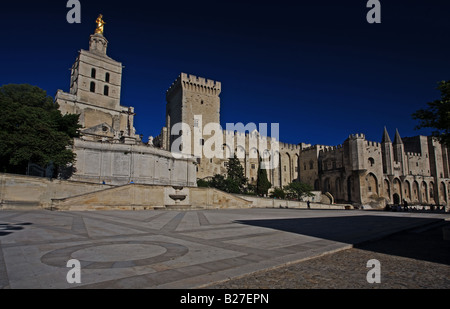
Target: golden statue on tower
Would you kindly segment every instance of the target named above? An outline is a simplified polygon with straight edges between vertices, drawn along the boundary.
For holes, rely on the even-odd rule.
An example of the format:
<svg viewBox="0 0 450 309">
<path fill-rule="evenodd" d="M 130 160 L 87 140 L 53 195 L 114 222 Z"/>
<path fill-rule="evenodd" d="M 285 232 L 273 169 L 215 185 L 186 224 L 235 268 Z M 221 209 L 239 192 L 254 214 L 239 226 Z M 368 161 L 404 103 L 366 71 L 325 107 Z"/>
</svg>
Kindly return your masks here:
<svg viewBox="0 0 450 309">
<path fill-rule="evenodd" d="M 102 34 L 103 36 L 104 29 L 104 25 L 106 24 L 103 20 L 103 16 L 104 15 L 100 14 L 96 21 L 97 27 L 95 31 L 96 34 Z"/>
</svg>

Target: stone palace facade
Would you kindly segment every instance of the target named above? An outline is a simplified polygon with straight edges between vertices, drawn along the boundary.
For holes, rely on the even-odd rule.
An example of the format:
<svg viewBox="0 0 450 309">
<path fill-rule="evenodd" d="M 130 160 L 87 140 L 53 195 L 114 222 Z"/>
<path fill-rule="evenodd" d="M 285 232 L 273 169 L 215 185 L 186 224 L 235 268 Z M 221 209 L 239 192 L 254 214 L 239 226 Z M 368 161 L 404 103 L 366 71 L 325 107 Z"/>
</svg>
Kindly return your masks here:
<svg viewBox="0 0 450 309">
<path fill-rule="evenodd" d="M 75 140 L 74 149 L 77 155 L 76 173 L 71 177 L 76 180 L 120 184 L 132 181 L 138 183 L 196 186 L 196 179 L 206 179 L 218 174 L 226 174 L 227 157 L 206 157 L 195 152 L 193 146 L 189 158 L 175 159 L 171 150 L 174 143 L 184 130 L 172 130 L 177 123 L 185 123 L 189 128 L 191 145 L 203 146 L 210 136 L 204 135 L 197 139 L 193 133 L 209 123 L 220 123 L 220 95 L 223 87 L 220 82 L 182 73 L 170 86 L 166 94 L 166 124 L 159 136 L 144 144 L 133 126 L 134 108 L 121 106 L 120 99 L 122 64 L 108 57 L 106 53 L 108 42 L 102 33 L 91 34 L 89 51 L 81 50 L 71 70 L 71 84 L 69 93 L 59 90 L 55 98 L 62 113 L 79 113 L 82 137 Z M 387 204 L 401 204 L 404 200 L 411 204 L 448 205 L 450 190 L 450 163 L 449 150 L 431 137 L 421 136 L 402 138 L 397 131 L 393 143 L 385 128 L 380 142 L 367 141 L 364 134 L 352 134 L 339 146 L 299 144 L 288 144 L 267 137 L 267 152 L 275 151 L 278 162 L 267 173 L 273 187 L 281 187 L 295 181 L 309 183 L 315 190 L 330 194 L 336 201 L 381 207 Z M 255 183 L 260 162 L 261 151 L 251 143 L 251 138 L 260 135 L 256 130 L 244 133 L 223 130 L 222 150 L 228 154 L 238 154 L 250 183 Z M 244 142 L 238 143 L 239 137 Z"/>
</svg>

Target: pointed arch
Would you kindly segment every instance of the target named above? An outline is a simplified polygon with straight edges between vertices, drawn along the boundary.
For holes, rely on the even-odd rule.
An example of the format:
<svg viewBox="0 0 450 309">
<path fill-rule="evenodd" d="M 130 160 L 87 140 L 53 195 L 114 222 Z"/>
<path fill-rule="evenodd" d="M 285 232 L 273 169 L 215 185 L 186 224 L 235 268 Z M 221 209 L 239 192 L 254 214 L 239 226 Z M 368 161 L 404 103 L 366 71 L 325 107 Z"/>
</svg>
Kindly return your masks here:
<svg viewBox="0 0 450 309">
<path fill-rule="evenodd" d="M 319 191 L 320 189 L 320 183 L 318 179 L 317 178 L 314 182 L 314 189 L 315 191 Z"/>
<path fill-rule="evenodd" d="M 408 201 L 409 202 L 413 201 L 412 200 L 411 191 L 411 186 L 409 181 L 407 180 L 405 180 L 404 191 L 404 199 Z"/>
<path fill-rule="evenodd" d="M 378 186 L 378 182 L 377 178 L 373 173 L 369 173 L 366 177 L 366 185 L 368 193 L 373 195 L 374 194 L 378 196 L 379 194 Z"/>
<path fill-rule="evenodd" d="M 402 190 L 401 182 L 398 178 L 394 178 L 393 183 L 392 190 L 392 194 L 398 194 L 401 202 L 402 199 L 402 195 L 403 197 Z"/>
<path fill-rule="evenodd" d="M 435 185 L 433 181 L 430 181 L 429 186 L 429 202 L 435 204 L 436 202 L 436 190 Z"/>
<path fill-rule="evenodd" d="M 352 202 L 353 194 L 353 189 L 354 181 L 352 176 L 349 176 L 347 179 L 347 200 L 348 202 Z"/>
<path fill-rule="evenodd" d="M 439 201 L 441 205 L 447 205 L 447 192 L 446 187 L 444 182 L 441 182 L 439 187 Z"/>
<path fill-rule="evenodd" d="M 331 190 L 330 178 L 327 177 L 324 181 L 323 185 L 323 189 L 321 190 L 325 193 L 328 192 L 332 193 L 330 192 Z"/>
<path fill-rule="evenodd" d="M 384 194 L 383 194 L 384 196 L 387 200 L 389 203 L 391 200 L 391 190 L 390 183 L 388 179 L 385 179 L 384 182 Z"/>
<path fill-rule="evenodd" d="M 428 187 L 426 182 L 424 181 L 422 181 L 421 186 L 420 193 L 421 191 L 421 202 L 424 203 L 428 203 Z"/>
<path fill-rule="evenodd" d="M 412 187 L 412 202 L 417 203 L 421 202 L 420 201 L 420 194 L 419 185 L 417 181 L 414 181 Z"/>
<path fill-rule="evenodd" d="M 336 200 L 339 199 L 341 199 L 341 190 L 342 192 L 341 187 L 342 189 L 341 180 L 339 176 L 337 179 L 336 177 L 335 184 L 335 196 Z"/>
</svg>

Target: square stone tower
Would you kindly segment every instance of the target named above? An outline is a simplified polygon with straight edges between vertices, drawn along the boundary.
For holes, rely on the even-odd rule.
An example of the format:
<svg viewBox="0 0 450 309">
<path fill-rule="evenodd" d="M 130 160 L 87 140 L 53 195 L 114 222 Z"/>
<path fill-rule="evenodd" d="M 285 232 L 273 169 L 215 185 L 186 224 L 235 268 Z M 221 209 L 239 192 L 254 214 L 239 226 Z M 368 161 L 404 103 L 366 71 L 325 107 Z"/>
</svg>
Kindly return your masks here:
<svg viewBox="0 0 450 309">
<path fill-rule="evenodd" d="M 207 135 L 199 140 L 194 140 L 194 131 L 209 123 L 216 123 L 220 125 L 220 103 L 221 83 L 192 75 L 182 73 L 175 81 L 168 90 L 166 94 L 167 105 L 166 106 L 166 125 L 167 131 L 164 144 L 167 150 L 171 150 L 172 143 L 182 134 L 173 135 L 173 126 L 178 123 L 184 123 L 189 126 L 191 135 L 191 154 L 194 155 L 194 142 L 202 146 Z M 201 116 L 201 121 L 197 118 L 194 116 Z M 188 132 L 180 132 L 183 133 L 188 134 Z"/>
<path fill-rule="evenodd" d="M 114 110 L 119 109 L 120 103 L 121 84 L 122 74 L 122 64 L 108 57 L 106 53 L 108 42 L 102 34 L 94 34 L 90 36 L 90 46 L 89 51 L 81 50 L 71 70 L 71 82 L 70 93 L 79 97 L 80 101 L 87 102 L 95 102 L 95 105 Z"/>
<path fill-rule="evenodd" d="M 80 50 L 76 60 L 71 69 L 70 91 L 68 93 L 58 90 L 56 97 L 56 101 L 62 114 L 80 114 L 79 122 L 82 127 L 81 131 L 84 139 L 95 140 L 116 140 L 128 143 L 134 143 L 140 138 L 135 134 L 134 123 L 134 107 L 129 107 L 121 106 L 120 103 L 122 72 L 122 63 L 116 61 L 107 56 L 108 40 L 104 37 L 102 32 L 96 31 L 96 33 L 90 36 L 89 50 Z"/>
</svg>

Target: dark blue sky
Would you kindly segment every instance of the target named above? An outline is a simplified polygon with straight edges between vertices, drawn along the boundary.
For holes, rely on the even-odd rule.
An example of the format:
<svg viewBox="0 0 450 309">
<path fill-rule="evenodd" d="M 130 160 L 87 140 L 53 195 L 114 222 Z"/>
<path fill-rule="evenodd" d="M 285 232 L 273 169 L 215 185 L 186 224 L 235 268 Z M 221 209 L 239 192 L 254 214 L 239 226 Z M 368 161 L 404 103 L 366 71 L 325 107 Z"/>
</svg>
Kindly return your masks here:
<svg viewBox="0 0 450 309">
<path fill-rule="evenodd" d="M 157 136 L 165 121 L 165 91 L 182 71 L 222 82 L 221 109 L 221 125 L 229 122 L 280 123 L 280 138 L 282 142 L 338 145 L 353 133 L 365 133 L 369 140 L 379 141 L 386 125 L 392 138 L 397 127 L 402 136 L 429 134 L 427 130 L 416 131 L 410 114 L 438 97 L 437 81 L 450 80 L 450 5 L 449 1 L 382 0 L 382 24 L 367 24 L 367 1 L 222 1 L 93 1 L 81 0 L 82 24 L 67 24 L 66 0 L 54 1 L 16 1 L 2 4 L 0 12 L 1 46 L 0 69 L 0 85 L 11 83 L 30 83 L 46 90 L 53 97 L 58 89 L 69 91 L 70 69 L 80 49 L 88 49 L 89 36 L 95 31 L 95 18 L 102 12 L 107 23 L 104 36 L 109 40 L 108 56 L 124 64 L 122 105 L 135 107 L 137 113 L 135 125 L 139 134 Z"/>
</svg>

